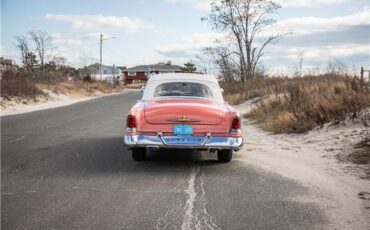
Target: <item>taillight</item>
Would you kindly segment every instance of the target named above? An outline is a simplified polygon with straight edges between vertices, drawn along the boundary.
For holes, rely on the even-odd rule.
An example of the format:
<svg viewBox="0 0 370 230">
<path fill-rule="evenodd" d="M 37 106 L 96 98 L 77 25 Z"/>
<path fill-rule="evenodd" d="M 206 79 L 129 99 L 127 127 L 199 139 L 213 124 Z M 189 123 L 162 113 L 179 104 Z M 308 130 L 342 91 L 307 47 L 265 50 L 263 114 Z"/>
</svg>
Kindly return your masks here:
<svg viewBox="0 0 370 230">
<path fill-rule="evenodd" d="M 231 129 L 240 129 L 241 127 L 241 122 L 239 117 L 235 117 L 232 122 Z"/>
<path fill-rule="evenodd" d="M 241 122 L 240 117 L 234 117 L 231 124 L 231 133 L 240 134 L 241 132 Z"/>
<path fill-rule="evenodd" d="M 127 118 L 127 127 L 130 128 L 135 128 L 137 127 L 137 123 L 136 119 L 134 115 L 128 115 Z"/>
</svg>

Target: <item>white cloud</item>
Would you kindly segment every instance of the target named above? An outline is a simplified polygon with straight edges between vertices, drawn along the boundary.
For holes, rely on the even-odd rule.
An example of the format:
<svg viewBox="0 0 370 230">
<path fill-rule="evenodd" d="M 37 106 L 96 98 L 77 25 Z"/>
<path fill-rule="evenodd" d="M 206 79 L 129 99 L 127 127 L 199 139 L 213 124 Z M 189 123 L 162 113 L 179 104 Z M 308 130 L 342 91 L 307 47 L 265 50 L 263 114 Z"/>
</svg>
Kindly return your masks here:
<svg viewBox="0 0 370 230">
<path fill-rule="evenodd" d="M 51 33 L 50 35 L 53 39 L 53 43 L 57 45 L 79 45 L 83 42 L 79 39 L 66 39 L 61 36 L 60 33 Z"/>
<path fill-rule="evenodd" d="M 330 32 L 342 30 L 346 27 L 355 26 L 366 25 L 370 25 L 370 13 L 368 9 L 363 10 L 363 11 L 355 13 L 351 15 L 332 17 L 333 18 L 315 17 L 308 17 L 292 18 L 283 20 L 278 22 L 278 27 L 284 28 L 292 31 L 294 35 L 304 35 L 323 32 Z"/>
<path fill-rule="evenodd" d="M 366 8 L 365 10 L 351 15 L 328 18 L 318 17 L 311 17 L 293 18 L 280 21 L 274 28 L 283 28 L 279 31 L 285 30 L 292 31 L 294 36 L 304 36 L 309 34 L 322 33 L 327 33 L 344 30 L 349 27 L 353 26 L 370 25 L 369 11 Z M 189 56 L 206 47 L 210 47 L 214 46 L 214 42 L 216 39 L 220 39 L 226 35 L 219 33 L 198 33 L 185 38 L 181 41 L 157 47 L 157 52 L 164 55 L 173 56 Z M 262 37 L 268 34 L 261 33 L 259 37 Z M 345 54 L 345 51 L 337 53 L 341 55 Z M 265 33 L 270 33 L 270 30 Z"/>
<path fill-rule="evenodd" d="M 337 4 L 347 1 L 345 0 L 276 0 L 284 7 L 306 7 L 311 7 L 321 5 L 326 5 Z"/>
<path fill-rule="evenodd" d="M 214 1 L 212 0 L 165 0 L 165 2 L 172 3 L 180 3 L 192 5 L 195 8 L 201 10 L 209 10 L 210 8 L 210 3 Z"/>
<path fill-rule="evenodd" d="M 219 33 L 197 33 L 185 38 L 181 41 L 179 42 L 161 46 L 156 48 L 157 52 L 164 55 L 169 56 L 189 56 L 198 52 L 202 49 L 207 47 L 211 47 L 214 46 L 214 41 L 223 37 L 223 34 Z"/>
<path fill-rule="evenodd" d="M 3 44 L 1 44 L 0 47 L 0 56 L 5 58 L 9 58 L 14 60 L 18 62 L 20 62 L 20 58 L 19 60 L 20 55 L 20 51 L 14 46 L 10 46 Z"/>
<path fill-rule="evenodd" d="M 151 28 L 152 26 L 150 23 L 137 18 L 131 18 L 124 16 L 114 16 L 92 15 L 75 15 L 53 14 L 46 14 L 44 19 L 50 20 L 70 23 L 72 30 L 123 30 L 127 32 L 131 32 Z"/>
<path fill-rule="evenodd" d="M 100 39 L 100 35 L 103 34 L 103 38 L 106 39 L 116 38 L 115 37 L 115 36 L 105 33 L 93 32 L 91 33 L 89 33 L 83 36 L 82 39 L 87 40 L 94 40 L 98 41 Z"/>
<path fill-rule="evenodd" d="M 81 40 L 77 39 L 54 39 L 53 42 L 58 45 L 79 45 L 83 42 Z"/>
<path fill-rule="evenodd" d="M 301 54 L 303 58 L 303 70 L 306 74 L 312 71 L 319 73 L 327 68 L 327 63 L 331 60 L 339 60 L 347 66 L 360 66 L 369 63 L 370 59 L 369 55 L 370 51 L 370 47 L 366 44 L 347 43 L 345 44 L 338 44 L 325 46 L 305 47 L 293 47 L 277 46 L 270 49 L 269 50 L 267 55 L 263 57 L 263 62 L 268 68 L 270 73 L 275 74 L 292 74 L 297 67 Z"/>
<path fill-rule="evenodd" d="M 279 3 L 284 7 L 298 8 L 301 7 L 311 7 L 319 5 L 328 5 L 341 3 L 346 1 L 348 0 L 277 0 L 275 1 Z M 210 4 L 215 1 L 213 0 L 164 0 L 165 2 L 172 3 L 179 3 L 191 5 L 195 8 L 201 10 L 206 10 L 204 11 L 210 10 Z"/>
<path fill-rule="evenodd" d="M 271 47 L 268 52 L 268 53 L 264 58 L 264 60 L 269 60 L 277 58 L 288 58 L 296 61 L 301 53 L 305 59 L 319 61 L 324 61 L 330 58 L 343 58 L 352 56 L 357 55 L 368 55 L 370 52 L 370 47 L 366 44 L 347 43 L 345 44 L 336 44 L 324 46 L 306 47 L 291 47 L 281 46 Z"/>
</svg>

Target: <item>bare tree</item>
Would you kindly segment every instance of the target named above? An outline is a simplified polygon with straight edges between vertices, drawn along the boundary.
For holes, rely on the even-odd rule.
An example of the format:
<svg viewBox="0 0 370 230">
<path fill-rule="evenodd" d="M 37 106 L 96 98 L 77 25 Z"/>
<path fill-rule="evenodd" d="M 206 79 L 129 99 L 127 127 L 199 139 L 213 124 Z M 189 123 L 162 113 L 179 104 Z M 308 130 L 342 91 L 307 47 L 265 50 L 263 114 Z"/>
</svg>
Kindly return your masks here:
<svg viewBox="0 0 370 230">
<path fill-rule="evenodd" d="M 208 74 L 209 70 L 207 69 L 209 69 L 209 65 L 210 65 L 208 61 L 203 57 L 199 55 L 194 56 L 196 57 L 196 63 L 195 61 L 198 71 L 203 74 Z"/>
<path fill-rule="evenodd" d="M 52 60 L 56 65 L 58 68 L 59 68 L 66 65 L 67 61 L 67 59 L 65 57 L 61 56 L 54 56 L 52 59 Z"/>
<path fill-rule="evenodd" d="M 40 61 L 41 68 L 43 71 L 45 62 L 46 58 L 47 53 L 51 51 L 52 49 L 52 44 L 53 38 L 45 32 L 41 31 L 30 31 L 29 33 L 31 37 L 35 44 L 36 53 L 38 54 L 38 57 Z"/>
<path fill-rule="evenodd" d="M 238 56 L 241 80 L 244 81 L 248 78 L 254 77 L 261 58 L 264 54 L 264 50 L 268 45 L 275 44 L 279 41 L 283 34 L 272 34 L 266 35 L 267 29 L 271 29 L 276 22 L 274 19 L 270 18 L 270 15 L 276 12 L 281 6 L 276 2 L 272 0 L 223 0 L 211 3 L 212 9 L 209 17 L 202 19 L 209 21 L 213 29 L 224 32 L 228 32 L 236 42 L 236 52 Z"/>
<path fill-rule="evenodd" d="M 294 76 L 301 77 L 302 77 L 303 63 L 304 55 L 304 51 L 300 52 L 298 56 L 299 60 L 298 62 L 298 66 L 295 67 L 295 69 Z"/>
<path fill-rule="evenodd" d="M 219 47 L 207 48 L 204 51 L 204 55 L 208 56 L 219 71 L 221 80 L 227 82 L 231 82 L 237 79 L 240 75 L 238 62 L 233 58 L 233 53 L 230 53 L 229 49 L 227 47 L 217 46 Z"/>
<path fill-rule="evenodd" d="M 21 56 L 22 62 L 23 65 L 25 70 L 35 70 L 33 69 L 37 66 L 38 62 L 36 55 L 30 50 L 27 38 L 24 36 L 16 36 L 15 39 L 17 43 L 16 42 L 16 47 L 18 47 L 21 52 Z"/>
<path fill-rule="evenodd" d="M 21 57 L 23 65 L 27 65 L 27 55 L 30 51 L 27 39 L 25 36 L 16 36 L 15 39 L 17 43 L 16 46 L 17 47 L 20 49 L 21 53 Z"/>
<path fill-rule="evenodd" d="M 87 67 L 97 61 L 92 55 L 88 54 L 87 54 L 84 52 L 82 52 L 79 57 L 79 63 L 81 70 L 81 74 L 84 76 L 91 74 L 91 70 Z"/>
<path fill-rule="evenodd" d="M 332 74 L 337 75 L 346 74 L 347 72 L 347 67 L 344 63 L 337 59 L 333 59 L 328 61 L 327 72 L 328 74 Z"/>
<path fill-rule="evenodd" d="M 79 56 L 79 66 L 82 68 L 84 68 L 94 63 L 95 62 L 97 62 L 96 58 L 93 57 L 92 54 L 88 54 L 84 52 L 82 52 Z"/>
</svg>

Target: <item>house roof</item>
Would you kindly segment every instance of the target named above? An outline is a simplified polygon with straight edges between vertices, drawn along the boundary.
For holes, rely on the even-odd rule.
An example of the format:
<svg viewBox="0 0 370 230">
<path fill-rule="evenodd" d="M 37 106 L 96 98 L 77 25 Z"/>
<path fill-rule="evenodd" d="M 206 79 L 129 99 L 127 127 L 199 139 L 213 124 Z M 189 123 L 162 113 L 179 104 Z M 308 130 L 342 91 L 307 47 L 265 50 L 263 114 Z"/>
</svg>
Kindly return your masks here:
<svg viewBox="0 0 370 230">
<path fill-rule="evenodd" d="M 140 65 L 130 68 L 123 70 L 125 72 L 138 72 L 155 71 L 180 71 L 181 66 L 176 65 L 160 64 L 155 64 L 153 65 Z"/>
</svg>

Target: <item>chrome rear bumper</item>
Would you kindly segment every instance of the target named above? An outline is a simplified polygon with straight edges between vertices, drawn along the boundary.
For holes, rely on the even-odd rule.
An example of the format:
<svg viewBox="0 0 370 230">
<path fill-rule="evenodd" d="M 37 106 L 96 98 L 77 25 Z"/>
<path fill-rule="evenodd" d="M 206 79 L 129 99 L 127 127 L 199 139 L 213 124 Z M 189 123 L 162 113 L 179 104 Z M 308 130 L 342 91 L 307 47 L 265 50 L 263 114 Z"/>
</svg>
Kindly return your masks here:
<svg viewBox="0 0 370 230">
<path fill-rule="evenodd" d="M 163 136 L 160 131 L 157 136 L 151 135 L 124 135 L 124 143 L 127 147 L 132 148 L 138 147 L 153 148 L 157 149 L 160 148 L 173 148 L 182 149 L 191 148 L 205 150 L 218 150 L 227 149 L 240 150 L 243 144 L 243 140 L 242 137 L 214 137 L 208 133 L 205 137 L 183 136 Z"/>
</svg>

